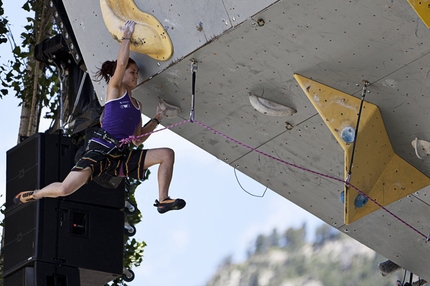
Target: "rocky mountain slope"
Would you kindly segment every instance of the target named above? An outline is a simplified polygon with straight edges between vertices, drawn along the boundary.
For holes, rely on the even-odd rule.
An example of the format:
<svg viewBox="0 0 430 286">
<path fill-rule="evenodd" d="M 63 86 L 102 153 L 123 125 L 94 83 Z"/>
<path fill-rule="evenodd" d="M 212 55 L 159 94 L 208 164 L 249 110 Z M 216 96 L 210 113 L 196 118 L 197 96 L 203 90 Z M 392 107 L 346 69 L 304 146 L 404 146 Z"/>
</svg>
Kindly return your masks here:
<svg viewBox="0 0 430 286">
<path fill-rule="evenodd" d="M 266 237 L 261 235 L 256 239 L 254 248 L 249 251 L 247 260 L 240 263 L 232 263 L 228 257 L 224 260 L 215 274 L 205 286 L 296 286 L 300 285 L 313 286 L 395 286 L 397 280 L 403 281 L 404 272 L 400 270 L 387 277 L 383 277 L 378 271 L 378 263 L 386 260 L 385 258 L 365 246 L 343 234 L 334 232 L 331 228 L 323 225 L 323 229 L 317 230 L 316 241 L 311 243 L 305 241 L 305 229 L 289 229 L 281 236 L 277 234 L 276 229 L 271 235 Z M 405 282 L 409 281 L 409 272 L 407 276 Z"/>
</svg>

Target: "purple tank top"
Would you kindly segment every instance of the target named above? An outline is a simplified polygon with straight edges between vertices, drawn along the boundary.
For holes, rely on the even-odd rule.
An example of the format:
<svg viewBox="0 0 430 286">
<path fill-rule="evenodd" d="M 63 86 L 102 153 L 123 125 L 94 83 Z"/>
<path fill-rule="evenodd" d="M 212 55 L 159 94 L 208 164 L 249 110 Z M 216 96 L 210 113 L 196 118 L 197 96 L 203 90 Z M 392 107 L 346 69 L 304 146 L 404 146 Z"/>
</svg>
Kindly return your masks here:
<svg viewBox="0 0 430 286">
<path fill-rule="evenodd" d="M 134 134 L 135 131 L 141 121 L 140 104 L 137 109 L 133 104 L 129 95 L 127 91 L 123 96 L 117 99 L 111 100 L 105 104 L 104 116 L 103 121 L 102 128 L 112 135 L 114 137 L 119 140 L 126 138 Z"/>
</svg>

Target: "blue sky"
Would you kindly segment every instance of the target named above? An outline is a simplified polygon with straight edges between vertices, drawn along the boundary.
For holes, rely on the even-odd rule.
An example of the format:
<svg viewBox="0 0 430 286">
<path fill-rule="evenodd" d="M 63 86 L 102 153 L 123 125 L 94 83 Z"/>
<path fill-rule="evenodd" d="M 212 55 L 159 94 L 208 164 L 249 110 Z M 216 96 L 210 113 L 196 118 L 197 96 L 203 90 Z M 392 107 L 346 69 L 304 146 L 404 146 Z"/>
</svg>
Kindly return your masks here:
<svg viewBox="0 0 430 286">
<path fill-rule="evenodd" d="M 234 261 L 239 262 L 245 259 L 246 250 L 251 246 L 258 234 L 270 234 L 275 227 L 280 231 L 293 227 L 299 227 L 306 221 L 308 228 L 308 233 L 312 233 L 322 222 L 317 218 L 281 197 L 269 189 L 263 198 L 252 197 L 243 191 L 236 180 L 233 168 L 168 130 L 152 135 L 145 143 L 145 148 L 170 147 L 176 151 L 176 163 L 170 193 L 172 197 L 182 197 L 187 201 L 187 205 L 183 210 L 160 215 L 152 205 L 158 195 L 156 175 L 157 167 L 151 167 L 152 174 L 149 179 L 139 186 L 136 192 L 137 205 L 143 216 L 142 222 L 137 225 L 137 232 L 134 238 L 145 241 L 148 245 L 145 249 L 143 262 L 141 266 L 133 270 L 136 276 L 135 280 L 127 284 L 136 286 L 141 285 L 159 286 L 163 285 L 186 286 L 202 286 L 213 275 L 222 259 L 229 255 L 233 256 Z M 0 191 L 2 195 L 0 203 L 4 202 L 6 179 L 6 151 L 16 145 L 20 116 L 19 102 L 11 93 L 0 101 L 0 116 L 2 140 L 0 140 Z M 24 0 L 17 1 L 4 1 L 3 5 L 16 40 L 19 41 L 19 36 L 26 21 L 25 11 L 21 9 Z M 238 171 L 239 182 L 248 192 L 258 195 L 264 192 L 266 188 Z M 5 63 L 11 53 L 9 44 L 1 44 L 0 49 L 0 64 Z M 41 131 L 46 130 L 48 122 L 42 122 Z M 166 119 L 164 124 L 170 125 Z"/>
</svg>

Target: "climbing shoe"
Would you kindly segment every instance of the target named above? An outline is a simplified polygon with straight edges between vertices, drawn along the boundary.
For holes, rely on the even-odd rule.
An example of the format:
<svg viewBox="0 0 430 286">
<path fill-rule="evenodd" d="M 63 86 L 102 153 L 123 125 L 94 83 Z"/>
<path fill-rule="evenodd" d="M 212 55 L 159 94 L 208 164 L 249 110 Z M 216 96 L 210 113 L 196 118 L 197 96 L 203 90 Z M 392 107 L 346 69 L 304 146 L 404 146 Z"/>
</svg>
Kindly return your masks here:
<svg viewBox="0 0 430 286">
<path fill-rule="evenodd" d="M 160 202 L 157 200 L 155 200 L 154 206 L 157 207 L 158 212 L 161 214 L 162 214 L 171 210 L 179 210 L 185 207 L 186 203 L 183 199 L 172 199 L 169 197 L 168 197 L 161 202 Z"/>
<path fill-rule="evenodd" d="M 382 276 L 385 277 L 400 269 L 401 269 L 401 267 L 395 263 L 389 260 L 387 260 L 378 264 L 378 269 Z"/>
<path fill-rule="evenodd" d="M 13 200 L 15 204 L 27 203 L 33 201 L 35 201 L 35 199 L 33 195 L 34 193 L 34 191 L 25 191 L 18 193 L 14 198 Z"/>
</svg>

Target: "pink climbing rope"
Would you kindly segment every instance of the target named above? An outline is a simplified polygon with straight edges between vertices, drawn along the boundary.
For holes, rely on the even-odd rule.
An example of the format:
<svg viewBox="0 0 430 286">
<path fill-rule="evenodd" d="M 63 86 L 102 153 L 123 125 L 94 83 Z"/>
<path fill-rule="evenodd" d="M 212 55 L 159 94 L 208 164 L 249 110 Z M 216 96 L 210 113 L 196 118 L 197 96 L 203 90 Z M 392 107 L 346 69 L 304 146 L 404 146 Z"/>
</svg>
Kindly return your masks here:
<svg viewBox="0 0 430 286">
<path fill-rule="evenodd" d="M 370 197 L 358 188 L 342 179 L 305 168 L 289 162 L 283 160 L 275 157 L 269 154 L 263 152 L 245 144 L 230 137 L 202 123 L 198 121 L 194 122 L 209 130 L 233 142 L 251 150 L 274 160 L 293 167 L 323 177 L 337 181 L 341 182 L 353 188 L 361 194 L 365 196 L 379 207 L 384 210 L 398 220 L 423 237 L 427 240 L 428 236 L 422 233 L 411 225 L 389 210 Z"/>
<path fill-rule="evenodd" d="M 231 141 L 252 151 L 267 157 L 276 161 L 287 165 L 322 177 L 341 182 L 347 186 L 351 187 L 364 196 L 399 221 L 424 238 L 427 243 L 430 239 L 430 234 L 426 235 L 424 234 L 388 209 L 380 204 L 375 200 L 366 194 L 357 187 L 342 179 L 315 171 L 292 163 L 286 161 L 275 157 L 243 143 L 228 136 L 198 121 L 194 120 L 193 122 L 211 131 L 215 134 L 219 135 L 230 141 Z M 135 140 L 140 138 L 151 134 L 168 129 L 190 122 L 190 120 L 184 120 L 184 121 L 147 133 L 137 136 L 131 136 L 127 138 L 121 140 L 121 145 L 127 144 Z"/>
<path fill-rule="evenodd" d="M 135 140 L 139 139 L 139 138 L 147 136 L 151 134 L 175 127 L 185 123 L 190 122 L 190 120 L 184 120 L 186 121 L 179 122 L 163 128 L 155 130 L 154 131 L 139 135 L 140 136 L 130 136 L 127 138 L 121 139 L 120 142 L 120 147 L 126 144 L 128 144 Z"/>
</svg>

